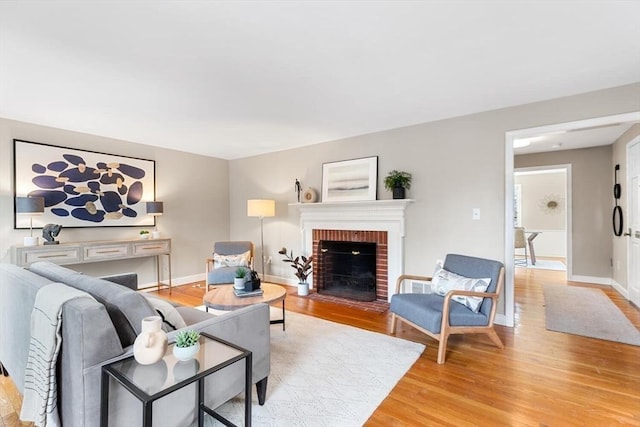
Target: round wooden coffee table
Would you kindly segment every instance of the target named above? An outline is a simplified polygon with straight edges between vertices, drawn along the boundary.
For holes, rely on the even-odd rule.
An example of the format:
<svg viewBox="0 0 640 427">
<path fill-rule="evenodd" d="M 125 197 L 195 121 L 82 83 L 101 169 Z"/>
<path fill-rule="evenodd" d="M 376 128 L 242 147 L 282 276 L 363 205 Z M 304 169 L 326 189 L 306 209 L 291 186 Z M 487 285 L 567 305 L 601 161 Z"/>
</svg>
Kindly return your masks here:
<svg viewBox="0 0 640 427">
<path fill-rule="evenodd" d="M 247 296 L 239 297 L 235 295 L 233 285 L 216 285 L 208 292 L 203 296 L 203 302 L 207 310 L 210 308 L 220 310 L 235 310 L 244 307 L 260 303 L 265 303 L 272 305 L 278 302 L 282 301 L 282 319 L 271 320 L 270 324 L 277 324 L 282 323 L 284 331 L 285 329 L 285 300 L 287 292 L 285 287 L 269 283 L 262 283 L 261 288 L 264 294 L 256 296 Z"/>
</svg>

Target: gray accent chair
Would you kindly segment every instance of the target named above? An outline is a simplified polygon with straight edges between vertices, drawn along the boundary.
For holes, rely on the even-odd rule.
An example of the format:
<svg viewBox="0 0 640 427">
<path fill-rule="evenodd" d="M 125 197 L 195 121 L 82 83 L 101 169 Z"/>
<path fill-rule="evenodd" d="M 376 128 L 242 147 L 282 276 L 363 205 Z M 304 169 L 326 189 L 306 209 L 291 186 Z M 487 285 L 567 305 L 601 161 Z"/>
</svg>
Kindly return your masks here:
<svg viewBox="0 0 640 427">
<path fill-rule="evenodd" d="M 238 267 L 222 267 L 214 268 L 214 257 L 206 258 L 206 290 L 208 293 L 210 285 L 223 284 L 233 284 L 235 276 L 235 272 Z M 250 250 L 250 256 L 249 267 L 244 267 L 248 272 L 253 269 L 253 261 L 254 249 L 252 241 L 222 241 L 214 243 L 214 254 L 223 255 L 238 255 Z"/>
<path fill-rule="evenodd" d="M 495 345 L 500 348 L 505 348 L 494 329 L 494 322 L 498 299 L 504 284 L 504 265 L 500 262 L 486 259 L 454 254 L 448 254 L 443 265 L 444 269 L 459 275 L 470 278 L 491 278 L 490 284 L 485 292 L 479 292 L 456 290 L 450 291 L 444 296 L 433 293 L 403 293 L 403 281 L 431 281 L 432 277 L 411 275 L 402 275 L 397 279 L 396 292 L 392 297 L 390 307 L 392 314 L 392 320 L 391 331 L 395 333 L 398 319 L 410 325 L 431 337 L 439 341 L 437 364 L 443 364 L 445 360 L 447 342 L 450 335 L 455 334 L 462 334 L 481 333 L 486 334 Z M 479 296 L 484 298 L 477 313 L 450 299 L 455 295 Z"/>
</svg>

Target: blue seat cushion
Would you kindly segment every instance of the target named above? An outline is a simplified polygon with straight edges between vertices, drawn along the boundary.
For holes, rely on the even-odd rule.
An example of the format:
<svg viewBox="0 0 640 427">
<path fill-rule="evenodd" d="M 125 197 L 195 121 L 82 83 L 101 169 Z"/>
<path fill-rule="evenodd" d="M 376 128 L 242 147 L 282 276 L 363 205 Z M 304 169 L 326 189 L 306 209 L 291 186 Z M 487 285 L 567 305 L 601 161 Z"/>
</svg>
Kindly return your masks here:
<svg viewBox="0 0 640 427">
<path fill-rule="evenodd" d="M 238 268 L 242 268 L 246 270 L 249 275 L 251 270 L 247 267 L 237 267 L 222 267 L 216 268 L 211 271 L 207 273 L 206 284 L 229 284 L 234 282 L 235 272 Z"/>
<path fill-rule="evenodd" d="M 442 313 L 444 297 L 436 294 L 420 294 L 406 293 L 393 295 L 391 299 L 390 310 L 397 315 L 435 334 L 440 333 L 442 318 Z M 450 318 L 449 322 L 451 326 L 484 326 L 488 325 L 488 317 L 481 312 L 475 313 L 464 306 L 458 303 L 452 301 L 449 306 Z"/>
</svg>

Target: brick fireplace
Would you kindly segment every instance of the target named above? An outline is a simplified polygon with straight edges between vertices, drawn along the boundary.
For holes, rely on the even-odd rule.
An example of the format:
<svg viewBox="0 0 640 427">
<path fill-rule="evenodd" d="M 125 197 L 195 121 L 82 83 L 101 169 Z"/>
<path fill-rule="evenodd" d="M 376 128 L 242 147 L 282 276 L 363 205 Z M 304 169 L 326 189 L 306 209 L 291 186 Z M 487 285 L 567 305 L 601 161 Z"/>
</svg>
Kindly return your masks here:
<svg viewBox="0 0 640 427">
<path fill-rule="evenodd" d="M 320 260 L 319 247 L 320 241 L 362 242 L 372 243 L 376 243 L 376 272 L 375 276 L 376 280 L 376 300 L 388 301 L 388 265 L 387 256 L 388 252 L 387 235 L 387 231 L 363 230 L 339 230 L 313 229 L 312 234 L 313 257 L 315 261 L 313 269 L 313 275 L 316 281 L 319 281 L 323 267 L 319 261 Z"/>
<path fill-rule="evenodd" d="M 406 199 L 399 200 L 384 200 L 332 203 L 304 203 L 295 205 L 300 211 L 300 224 L 302 235 L 302 251 L 307 254 L 317 254 L 319 240 L 375 242 L 379 248 L 376 257 L 376 296 L 377 300 L 389 302 L 394 291 L 395 281 L 399 275 L 403 274 L 404 257 L 405 211 L 407 207 L 414 200 Z M 310 284 L 313 288 L 317 266 L 314 266 L 314 273 L 310 278 Z"/>
</svg>

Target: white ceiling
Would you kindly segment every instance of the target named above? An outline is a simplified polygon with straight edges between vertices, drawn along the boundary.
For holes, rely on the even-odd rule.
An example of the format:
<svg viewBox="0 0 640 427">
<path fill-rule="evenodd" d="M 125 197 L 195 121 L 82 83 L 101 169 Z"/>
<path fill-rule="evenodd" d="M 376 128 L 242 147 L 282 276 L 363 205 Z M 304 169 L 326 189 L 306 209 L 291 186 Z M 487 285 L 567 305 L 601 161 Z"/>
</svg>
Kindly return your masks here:
<svg viewBox="0 0 640 427">
<path fill-rule="evenodd" d="M 0 1 L 0 117 L 8 118 L 229 159 L 238 158 L 419 123 L 596 90 L 640 81 L 640 1 L 499 1 L 129 1 L 4 1 Z"/>
</svg>

